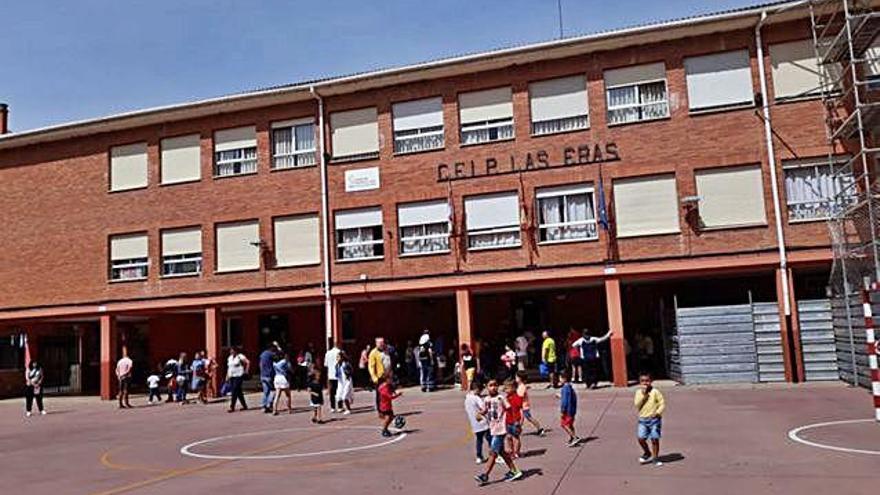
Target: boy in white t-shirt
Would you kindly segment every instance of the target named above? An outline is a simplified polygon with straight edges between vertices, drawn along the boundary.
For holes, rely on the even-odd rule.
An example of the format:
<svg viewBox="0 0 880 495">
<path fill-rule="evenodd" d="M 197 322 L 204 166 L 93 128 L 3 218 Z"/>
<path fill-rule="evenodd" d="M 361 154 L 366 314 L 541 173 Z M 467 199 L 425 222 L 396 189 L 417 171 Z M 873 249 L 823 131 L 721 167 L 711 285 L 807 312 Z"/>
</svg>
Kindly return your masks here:
<svg viewBox="0 0 880 495">
<path fill-rule="evenodd" d="M 479 381 L 475 381 L 470 384 L 470 389 L 465 399 L 464 404 L 465 410 L 473 433 L 475 437 L 476 457 L 476 463 L 481 464 L 486 461 L 483 455 L 483 442 L 491 445 L 489 441 L 489 426 L 485 417 L 482 413 L 485 406 L 482 396 L 483 386 Z"/>
<path fill-rule="evenodd" d="M 497 380 L 490 380 L 487 385 L 488 395 L 484 401 L 484 407 L 481 413 L 487 418 L 491 437 L 490 445 L 491 451 L 487 463 L 485 472 L 474 476 L 481 487 L 489 482 L 489 475 L 495 466 L 496 460 L 500 456 L 509 469 L 504 478 L 505 481 L 514 481 L 523 477 L 523 473 L 516 466 L 513 460 L 505 448 L 505 438 L 507 434 L 506 413 L 511 406 L 504 395 L 499 394 Z"/>
<path fill-rule="evenodd" d="M 147 381 L 149 393 L 148 403 L 153 404 L 154 397 L 157 402 L 161 402 L 161 398 L 159 392 L 159 387 L 160 377 L 155 372 L 147 377 Z"/>
</svg>

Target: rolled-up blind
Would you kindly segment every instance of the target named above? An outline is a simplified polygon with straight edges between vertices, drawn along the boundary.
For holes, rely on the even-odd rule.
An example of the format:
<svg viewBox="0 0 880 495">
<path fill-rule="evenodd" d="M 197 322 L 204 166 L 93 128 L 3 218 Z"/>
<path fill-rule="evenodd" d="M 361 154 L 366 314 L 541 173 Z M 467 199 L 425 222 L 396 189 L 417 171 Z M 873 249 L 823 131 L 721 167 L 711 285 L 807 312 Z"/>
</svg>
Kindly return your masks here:
<svg viewBox="0 0 880 495">
<path fill-rule="evenodd" d="M 536 191 L 536 196 L 538 199 L 548 197 L 555 197 L 565 195 L 587 194 L 593 192 L 593 186 L 589 183 L 582 183 L 580 184 L 574 184 L 541 188 Z"/>
<path fill-rule="evenodd" d="M 320 263 L 319 228 L 318 215 L 306 215 L 302 216 L 279 218 L 275 220 L 274 225 L 275 258 L 278 266 L 294 266 Z"/>
<path fill-rule="evenodd" d="M 695 175 L 697 192 L 700 197 L 699 208 L 700 217 L 705 227 L 721 227 L 762 224 L 766 223 L 764 194 L 761 170 L 759 164 L 754 166 L 736 167 L 697 171 Z"/>
<path fill-rule="evenodd" d="M 333 157 L 343 157 L 378 152 L 379 148 L 378 132 L 377 111 L 375 107 L 331 113 L 330 117 Z"/>
<path fill-rule="evenodd" d="M 144 187 L 148 186 L 147 143 L 143 142 L 127 145 L 112 147 L 110 151 L 110 191 L 117 191 Z"/>
<path fill-rule="evenodd" d="M 216 230 L 217 272 L 258 269 L 260 265 L 260 246 L 259 223 L 255 220 L 217 225 Z"/>
<path fill-rule="evenodd" d="M 395 103 L 392 107 L 394 131 L 400 131 L 411 130 L 439 126 L 443 126 L 442 100 L 440 96 L 432 98 Z"/>
<path fill-rule="evenodd" d="M 110 242 L 110 256 L 113 261 L 148 257 L 148 238 L 146 234 L 125 234 L 112 236 Z"/>
<path fill-rule="evenodd" d="M 814 94 L 821 91 L 821 75 L 812 40 L 804 40 L 770 45 L 769 49 L 772 67 L 772 74 L 775 98 L 783 98 Z"/>
<path fill-rule="evenodd" d="M 615 180 L 613 184 L 617 232 L 618 237 L 627 237 L 658 234 L 675 233 L 680 232 L 677 194 L 674 175 L 654 176 Z"/>
<path fill-rule="evenodd" d="M 588 106 L 586 90 L 586 81 L 583 75 L 567 77 L 536 82 L 529 85 L 531 116 L 532 122 L 538 122 L 588 115 Z"/>
<path fill-rule="evenodd" d="M 506 192 L 503 193 L 466 197 L 465 202 L 466 223 L 468 231 L 514 226 L 519 226 L 520 220 L 520 206 L 517 192 Z"/>
<path fill-rule="evenodd" d="M 161 235 L 162 247 L 162 256 L 169 256 L 202 253 L 202 234 L 201 229 L 197 227 L 190 228 L 167 230 L 163 231 Z"/>
<path fill-rule="evenodd" d="M 225 151 L 244 148 L 256 147 L 256 131 L 255 126 L 247 126 L 243 127 L 221 130 L 214 132 L 214 143 L 215 151 Z"/>
<path fill-rule="evenodd" d="M 448 222 L 450 213 L 448 200 L 444 199 L 442 200 L 403 204 L 399 205 L 398 210 L 398 226 L 403 227 Z"/>
<path fill-rule="evenodd" d="M 161 150 L 161 183 L 166 184 L 195 180 L 199 180 L 201 175 L 200 168 L 200 138 L 198 134 L 163 139 L 160 144 Z"/>
<path fill-rule="evenodd" d="M 665 66 L 663 62 L 653 63 L 607 70 L 604 73 L 605 86 L 609 87 L 629 85 L 652 81 L 665 80 Z"/>
<path fill-rule="evenodd" d="M 689 108 L 693 110 L 726 106 L 752 102 L 754 98 L 753 93 L 750 62 L 748 50 L 740 50 L 695 57 L 689 57 L 684 59 L 688 92 Z"/>
<path fill-rule="evenodd" d="M 459 104 L 461 124 L 475 123 L 498 119 L 513 118 L 513 112 L 512 95 L 511 86 L 459 94 Z"/>
<path fill-rule="evenodd" d="M 380 207 L 373 207 L 361 209 L 336 212 L 335 217 L 335 230 L 380 226 L 382 225 L 382 211 Z"/>
</svg>

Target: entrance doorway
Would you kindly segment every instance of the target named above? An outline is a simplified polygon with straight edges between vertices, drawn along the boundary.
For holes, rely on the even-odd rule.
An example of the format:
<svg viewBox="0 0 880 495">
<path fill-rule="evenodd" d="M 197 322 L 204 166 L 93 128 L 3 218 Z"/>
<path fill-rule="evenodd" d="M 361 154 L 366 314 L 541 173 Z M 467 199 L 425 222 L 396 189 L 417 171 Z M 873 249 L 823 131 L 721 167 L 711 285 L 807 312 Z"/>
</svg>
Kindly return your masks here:
<svg viewBox="0 0 880 495">
<path fill-rule="evenodd" d="M 262 350 L 267 348 L 273 342 L 277 342 L 283 350 L 288 348 L 289 332 L 289 319 L 287 314 L 269 314 L 259 316 L 258 322 L 259 330 L 259 349 Z"/>
</svg>

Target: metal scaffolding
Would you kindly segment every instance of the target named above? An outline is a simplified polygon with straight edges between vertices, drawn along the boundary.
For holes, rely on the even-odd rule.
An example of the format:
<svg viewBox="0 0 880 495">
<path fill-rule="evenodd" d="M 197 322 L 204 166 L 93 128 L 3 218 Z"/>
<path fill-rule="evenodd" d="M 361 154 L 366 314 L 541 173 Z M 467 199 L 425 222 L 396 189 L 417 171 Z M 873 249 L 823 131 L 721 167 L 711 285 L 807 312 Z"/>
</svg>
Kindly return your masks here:
<svg viewBox="0 0 880 495">
<path fill-rule="evenodd" d="M 880 189 L 876 180 L 878 154 L 880 149 L 876 138 L 880 129 L 880 13 L 875 10 L 877 2 L 869 0 L 812 0 L 810 6 L 814 46 L 821 79 L 821 87 L 826 116 L 830 181 L 829 225 L 833 252 L 833 262 L 829 285 L 834 306 L 839 310 L 836 317 L 838 360 L 843 378 L 856 384 L 864 371 L 858 343 L 863 316 L 859 310 L 860 291 L 880 281 L 880 221 Z"/>
</svg>

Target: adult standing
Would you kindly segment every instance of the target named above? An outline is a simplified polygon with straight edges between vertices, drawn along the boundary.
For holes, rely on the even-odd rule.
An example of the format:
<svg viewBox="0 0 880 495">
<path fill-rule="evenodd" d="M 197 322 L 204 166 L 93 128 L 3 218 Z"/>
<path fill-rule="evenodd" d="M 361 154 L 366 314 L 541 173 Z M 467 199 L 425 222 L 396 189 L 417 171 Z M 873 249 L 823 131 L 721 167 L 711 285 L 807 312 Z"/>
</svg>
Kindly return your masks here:
<svg viewBox="0 0 880 495">
<path fill-rule="evenodd" d="M 275 375 L 274 366 L 279 349 L 274 341 L 265 348 L 258 357 L 260 369 L 260 380 L 262 391 L 261 407 L 263 408 L 264 413 L 270 413 L 272 410 L 275 389 L 273 380 Z"/>
<path fill-rule="evenodd" d="M 328 338 L 328 349 L 325 354 L 323 363 L 326 370 L 326 374 L 328 381 L 328 391 L 331 404 L 331 413 L 335 413 L 342 408 L 335 398 L 337 394 L 338 382 L 337 371 L 338 357 L 341 350 L 336 346 L 333 338 Z"/>
<path fill-rule="evenodd" d="M 572 383 L 578 383 L 583 381 L 582 372 L 582 365 L 581 352 L 578 346 L 573 344 L 580 339 L 581 335 L 572 327 L 569 331 L 566 341 L 567 360 L 568 360 L 566 368 L 567 368 Z"/>
<path fill-rule="evenodd" d="M 370 352 L 368 360 L 368 369 L 371 381 L 376 392 L 375 399 L 377 410 L 379 409 L 379 384 L 380 380 L 386 377 L 386 373 L 391 372 L 391 360 L 387 353 L 386 344 L 384 338 L 378 337 L 375 341 L 375 346 Z"/>
<path fill-rule="evenodd" d="M 359 379 L 363 381 L 363 386 L 369 388 L 371 387 L 371 378 L 370 374 L 368 370 L 369 358 L 371 351 L 371 347 L 368 343 L 361 352 L 358 365 L 360 374 L 361 375 Z"/>
<path fill-rule="evenodd" d="M 470 388 L 476 377 L 477 367 L 477 359 L 471 350 L 467 343 L 461 343 L 461 365 L 465 375 L 467 385 L 462 384 L 462 389 Z"/>
<path fill-rule="evenodd" d="M 600 365 L 600 360 L 599 345 L 609 339 L 612 333 L 611 329 L 601 337 L 590 336 L 588 329 L 584 329 L 582 336 L 571 345 L 580 352 L 580 357 L 582 365 L 582 372 L 585 385 L 585 388 L 597 388 L 598 384 L 598 373 Z"/>
<path fill-rule="evenodd" d="M 205 371 L 207 395 L 213 398 L 219 396 L 217 388 L 215 378 L 217 374 L 219 366 L 216 360 L 213 356 L 208 356 L 206 351 L 203 351 L 203 355 L 205 364 Z"/>
<path fill-rule="evenodd" d="M 353 369 L 347 355 L 343 350 L 336 354 L 337 360 L 335 371 L 338 381 L 338 385 L 335 396 L 332 396 L 331 400 L 338 404 L 338 410 L 347 415 L 351 413 L 351 404 L 353 400 L 354 384 Z"/>
<path fill-rule="evenodd" d="M 557 385 L 557 371 L 556 369 L 557 363 L 556 344 L 548 331 L 543 331 L 542 336 L 543 340 L 542 345 L 541 357 L 542 361 L 542 375 L 547 375 L 549 379 L 547 388 L 556 387 Z"/>
<path fill-rule="evenodd" d="M 517 365 L 518 371 L 525 371 L 528 365 L 528 351 L 529 341 L 525 335 L 521 335 L 516 338 L 514 342 L 517 360 Z"/>
<path fill-rule="evenodd" d="M 250 366 L 249 360 L 236 347 L 232 347 L 229 352 L 229 356 L 227 360 L 227 379 L 230 385 L 231 393 L 231 400 L 228 412 L 233 413 L 235 410 L 236 400 L 240 401 L 242 410 L 247 410 L 247 406 L 242 388 L 244 377 L 249 370 Z"/>
<path fill-rule="evenodd" d="M 42 389 L 43 375 L 43 371 L 37 360 L 31 360 L 25 373 L 26 383 L 25 391 L 26 407 L 26 417 L 32 416 L 32 407 L 35 399 L 38 410 L 41 415 L 46 414 L 43 404 L 43 393 Z"/>
<path fill-rule="evenodd" d="M 176 394 L 177 384 L 176 380 L 178 373 L 178 361 L 172 357 L 166 361 L 163 375 L 166 380 L 167 398 L 166 403 L 173 402 Z"/>
<path fill-rule="evenodd" d="M 422 392 L 428 392 L 435 390 L 434 375 L 434 368 L 435 356 L 432 342 L 431 342 L 429 333 L 426 329 L 419 340 L 418 355 L 418 361 L 420 372 L 420 383 Z"/>
<path fill-rule="evenodd" d="M 181 353 L 178 360 L 177 385 L 177 399 L 180 405 L 188 403 L 187 396 L 188 383 L 192 372 L 188 362 L 186 353 Z"/>
<path fill-rule="evenodd" d="M 286 396 L 288 414 L 293 414 L 289 377 L 291 371 L 288 356 L 279 352 L 275 354 L 275 361 L 273 365 L 274 372 L 273 383 L 275 391 L 273 405 L 273 414 L 278 416 L 281 396 L 282 394 Z"/>
<path fill-rule="evenodd" d="M 192 364 L 192 375 L 191 388 L 193 392 L 197 394 L 197 400 L 205 405 L 207 402 L 206 391 L 207 364 L 206 353 L 203 351 L 196 351 Z"/>
<path fill-rule="evenodd" d="M 130 386 L 133 367 L 133 362 L 129 357 L 126 349 L 123 348 L 122 356 L 118 361 L 116 367 L 116 374 L 118 381 L 118 392 L 117 396 L 118 400 L 118 406 L 120 409 L 125 408 L 131 408 L 129 400 Z"/>
</svg>

